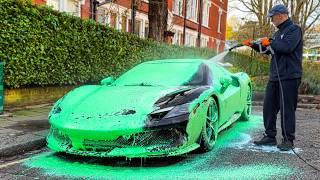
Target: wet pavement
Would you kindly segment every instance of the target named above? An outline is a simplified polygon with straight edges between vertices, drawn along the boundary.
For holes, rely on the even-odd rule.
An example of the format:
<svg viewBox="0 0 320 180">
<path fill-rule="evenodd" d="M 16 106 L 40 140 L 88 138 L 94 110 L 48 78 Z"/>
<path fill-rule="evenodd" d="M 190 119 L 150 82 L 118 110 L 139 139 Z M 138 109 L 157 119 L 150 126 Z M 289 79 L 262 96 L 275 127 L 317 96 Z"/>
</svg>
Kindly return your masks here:
<svg viewBox="0 0 320 180">
<path fill-rule="evenodd" d="M 260 137 L 263 130 L 261 107 L 254 107 L 254 116 L 250 121 L 244 122 L 239 121 L 226 130 L 219 134 L 218 141 L 213 150 L 207 153 L 200 153 L 194 152 L 181 156 L 175 157 L 144 159 L 104 158 L 81 157 L 68 155 L 61 153 L 53 153 L 45 148 L 25 154 L 8 161 L 4 161 L 0 167 L 0 179 L 95 179 L 166 179 L 170 178 L 175 179 L 319 179 L 320 173 L 311 168 L 298 158 L 292 151 L 286 152 L 280 152 L 275 146 L 271 147 L 257 147 L 252 144 L 253 139 Z M 299 109 L 297 112 L 297 139 L 295 143 L 296 147 L 295 152 L 320 169 L 320 110 L 315 110 Z"/>
<path fill-rule="evenodd" d="M 7 116 L 1 116 L 0 119 L 0 161 L 4 157 L 15 155 L 27 151 L 36 149 L 41 148 L 45 145 L 45 139 L 49 126 L 47 118 L 51 106 L 35 107 L 28 109 L 24 109 L 15 111 L 11 113 Z M 8 115 L 8 112 L 4 113 Z"/>
</svg>

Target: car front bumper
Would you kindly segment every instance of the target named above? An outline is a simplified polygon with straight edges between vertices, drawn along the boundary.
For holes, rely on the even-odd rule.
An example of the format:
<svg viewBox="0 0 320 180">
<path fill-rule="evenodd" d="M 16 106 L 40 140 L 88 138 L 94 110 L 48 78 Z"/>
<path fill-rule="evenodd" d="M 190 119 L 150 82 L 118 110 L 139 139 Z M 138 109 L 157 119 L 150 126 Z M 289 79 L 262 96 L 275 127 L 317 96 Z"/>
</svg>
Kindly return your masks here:
<svg viewBox="0 0 320 180">
<path fill-rule="evenodd" d="M 51 149 L 56 152 L 66 152 L 66 153 L 84 156 L 109 157 L 126 157 L 130 158 L 141 157 L 160 157 L 180 155 L 191 151 L 199 147 L 197 143 L 191 144 L 187 142 L 187 135 L 183 130 L 175 128 L 152 130 L 129 135 L 120 136 L 114 140 L 97 140 L 87 139 L 85 136 L 81 137 L 73 137 L 55 128 L 51 128 L 50 132 L 47 138 L 48 146 Z"/>
</svg>

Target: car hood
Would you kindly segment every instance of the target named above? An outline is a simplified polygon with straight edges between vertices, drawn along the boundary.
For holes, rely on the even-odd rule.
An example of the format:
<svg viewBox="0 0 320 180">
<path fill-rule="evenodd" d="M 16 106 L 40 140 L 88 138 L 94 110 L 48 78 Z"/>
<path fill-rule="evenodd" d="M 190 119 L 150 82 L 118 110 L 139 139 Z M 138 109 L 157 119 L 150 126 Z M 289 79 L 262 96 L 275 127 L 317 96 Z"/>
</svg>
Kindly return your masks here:
<svg viewBox="0 0 320 180">
<path fill-rule="evenodd" d="M 70 92 L 58 102 L 50 113 L 49 118 L 51 125 L 64 129 L 73 130 L 95 130 L 100 131 L 129 130 L 130 128 L 134 131 L 138 128 L 143 128 L 145 120 L 148 114 L 157 109 L 155 104 L 158 99 L 166 95 L 188 90 L 192 89 L 192 87 L 174 87 L 152 86 L 84 86 L 76 89 Z M 56 111 L 57 107 L 59 107 L 60 111 Z"/>
<path fill-rule="evenodd" d="M 144 86 L 102 86 L 94 87 L 86 92 L 82 91 L 78 92 L 76 91 L 69 94 L 64 98 L 61 104 L 63 106 L 68 106 L 68 109 L 63 108 L 62 111 L 67 110 L 66 112 L 81 115 L 79 114 L 94 115 L 119 115 L 142 114 L 148 114 L 155 109 L 154 105 L 157 100 L 162 97 L 168 94 L 179 92 L 192 89 L 192 87 L 174 87 L 152 86 L 148 87 Z"/>
</svg>

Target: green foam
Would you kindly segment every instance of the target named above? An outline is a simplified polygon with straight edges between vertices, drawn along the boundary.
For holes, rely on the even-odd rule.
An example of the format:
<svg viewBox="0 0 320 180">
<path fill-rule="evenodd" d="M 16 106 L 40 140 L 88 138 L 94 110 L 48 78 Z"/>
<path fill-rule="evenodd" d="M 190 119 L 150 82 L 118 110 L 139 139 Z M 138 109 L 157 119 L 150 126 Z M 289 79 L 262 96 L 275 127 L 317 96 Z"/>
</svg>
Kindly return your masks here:
<svg viewBox="0 0 320 180">
<path fill-rule="evenodd" d="M 206 167 L 202 170 L 196 170 L 195 167 L 202 166 L 202 167 L 206 166 L 205 161 L 197 158 L 187 163 L 178 163 L 178 164 L 161 167 L 116 167 L 85 163 L 73 162 L 69 162 L 52 155 L 52 153 L 48 153 L 35 158 L 26 163 L 29 167 L 42 168 L 47 175 L 62 176 L 69 176 L 75 178 L 79 178 L 83 177 L 97 179 L 103 179 L 107 178 L 114 179 L 129 179 L 133 178 L 140 179 L 147 179 L 151 178 L 153 179 L 175 177 L 173 178 L 194 179 L 206 179 L 210 178 L 225 179 L 235 178 L 240 179 L 266 179 L 272 176 L 283 177 L 289 175 L 293 172 L 289 167 L 277 165 L 259 164 L 252 164 L 240 166 L 210 167 Z"/>
<path fill-rule="evenodd" d="M 216 161 L 220 152 L 227 148 L 227 144 L 238 139 L 240 133 L 247 132 L 262 127 L 262 119 L 258 116 L 252 116 L 248 122 L 236 122 L 234 126 L 227 130 L 222 132 L 214 148 L 211 152 L 203 154 L 192 154 L 181 160 L 171 164 L 158 167 L 141 167 L 115 166 L 107 165 L 81 160 L 69 160 L 51 153 L 44 153 L 34 157 L 23 163 L 28 167 L 41 169 L 44 174 L 51 176 L 60 176 L 76 178 L 109 179 L 165 179 L 170 178 L 195 179 L 206 179 L 210 178 L 219 179 L 268 179 L 274 177 L 280 177 L 284 178 L 294 173 L 295 171 L 292 167 L 282 164 L 270 164 L 266 162 L 256 163 L 248 163 L 241 165 L 233 165 L 210 166 L 210 162 Z M 159 159 L 159 161 L 165 161 L 165 159 Z"/>
</svg>

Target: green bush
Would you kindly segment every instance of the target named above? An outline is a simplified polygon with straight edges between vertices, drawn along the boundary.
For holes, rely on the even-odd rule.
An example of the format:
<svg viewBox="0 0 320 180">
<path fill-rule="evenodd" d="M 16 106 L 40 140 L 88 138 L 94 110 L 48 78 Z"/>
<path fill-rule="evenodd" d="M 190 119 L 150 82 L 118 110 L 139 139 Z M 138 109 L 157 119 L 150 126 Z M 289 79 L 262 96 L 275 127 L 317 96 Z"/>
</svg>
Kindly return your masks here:
<svg viewBox="0 0 320 180">
<path fill-rule="evenodd" d="M 8 89 L 23 86 L 67 85 L 96 82 L 106 76 L 117 76 L 134 65 L 143 61 L 155 59 L 192 57 L 199 58 L 208 58 L 215 53 L 211 50 L 176 46 L 163 44 L 148 40 L 141 39 L 134 35 L 120 32 L 111 28 L 98 24 L 91 20 L 81 20 L 80 18 L 71 16 L 64 13 L 59 13 L 45 6 L 33 6 L 29 0 L 0 0 L 0 61 L 5 61 L 5 85 Z"/>
<path fill-rule="evenodd" d="M 300 88 L 300 92 L 306 94 L 315 94 L 320 95 L 320 63 L 318 62 L 305 61 L 303 64 L 303 75 L 302 82 Z"/>
<path fill-rule="evenodd" d="M 230 52 L 226 58 L 226 61 L 231 63 L 232 64 L 240 71 L 242 71 L 248 73 L 251 77 L 260 76 L 264 76 L 268 75 L 270 62 L 266 56 L 262 56 L 255 53 L 253 53 L 251 57 L 250 53 L 252 52 L 239 53 L 237 52 Z"/>
</svg>

